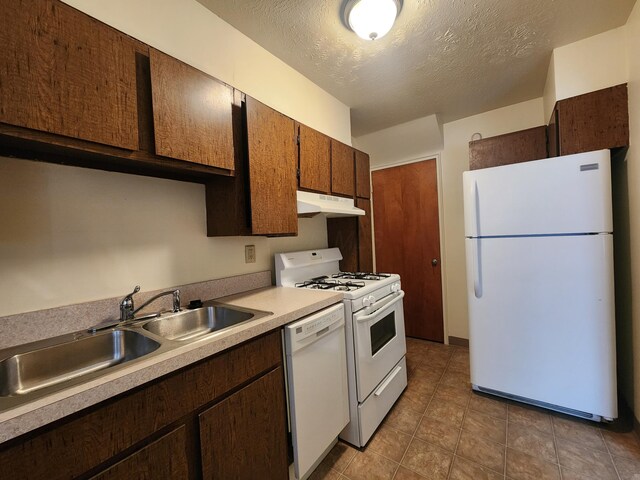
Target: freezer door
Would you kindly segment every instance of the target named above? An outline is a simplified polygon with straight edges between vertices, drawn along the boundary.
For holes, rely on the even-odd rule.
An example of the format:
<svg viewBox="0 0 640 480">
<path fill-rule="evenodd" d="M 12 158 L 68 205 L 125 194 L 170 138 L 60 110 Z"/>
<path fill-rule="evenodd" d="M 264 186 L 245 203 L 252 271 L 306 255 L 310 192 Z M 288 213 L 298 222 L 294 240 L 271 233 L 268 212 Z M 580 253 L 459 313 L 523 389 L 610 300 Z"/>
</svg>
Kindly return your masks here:
<svg viewBox="0 0 640 480">
<path fill-rule="evenodd" d="M 579 154 L 472 171 L 463 172 L 465 232 L 465 237 L 540 234 L 558 234 L 592 232 L 612 232 L 612 219 L 610 157 L 609 150 Z"/>
<path fill-rule="evenodd" d="M 585 236 L 466 239 L 469 302 L 471 381 L 476 386 L 609 418 L 617 418 L 616 385 L 612 235 L 583 235 Z"/>
</svg>

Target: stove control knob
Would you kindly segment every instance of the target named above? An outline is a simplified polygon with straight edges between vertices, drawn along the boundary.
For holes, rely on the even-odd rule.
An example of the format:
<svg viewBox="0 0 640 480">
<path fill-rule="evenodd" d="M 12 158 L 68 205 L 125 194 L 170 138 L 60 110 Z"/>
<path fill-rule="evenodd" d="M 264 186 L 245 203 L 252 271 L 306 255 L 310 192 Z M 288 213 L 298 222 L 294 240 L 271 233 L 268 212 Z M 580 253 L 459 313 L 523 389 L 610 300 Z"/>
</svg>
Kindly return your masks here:
<svg viewBox="0 0 640 480">
<path fill-rule="evenodd" d="M 398 292 L 400 289 L 400 285 L 399 283 L 395 283 L 391 285 L 391 291 L 394 292 Z"/>
<path fill-rule="evenodd" d="M 371 295 L 363 298 L 363 305 L 366 307 L 372 306 L 374 302 L 375 304 L 375 297 L 372 295 Z"/>
</svg>

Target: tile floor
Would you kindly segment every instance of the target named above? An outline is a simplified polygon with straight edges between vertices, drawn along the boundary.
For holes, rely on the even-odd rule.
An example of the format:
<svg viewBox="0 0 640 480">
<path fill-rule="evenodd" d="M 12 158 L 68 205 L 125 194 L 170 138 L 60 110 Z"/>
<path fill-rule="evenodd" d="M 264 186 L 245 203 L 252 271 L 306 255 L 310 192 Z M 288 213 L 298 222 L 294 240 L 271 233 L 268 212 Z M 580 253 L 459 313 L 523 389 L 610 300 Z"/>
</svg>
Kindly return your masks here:
<svg viewBox="0 0 640 480">
<path fill-rule="evenodd" d="M 640 480 L 640 440 L 619 422 L 604 426 L 507 401 L 497 400 L 471 392 L 469 381 L 469 355 L 467 349 L 412 339 L 407 339 L 408 387 L 363 452 L 340 441 L 312 475 L 311 479 L 352 480 L 419 480 L 423 479 L 444 480 L 547 480 L 590 480 Z"/>
</svg>

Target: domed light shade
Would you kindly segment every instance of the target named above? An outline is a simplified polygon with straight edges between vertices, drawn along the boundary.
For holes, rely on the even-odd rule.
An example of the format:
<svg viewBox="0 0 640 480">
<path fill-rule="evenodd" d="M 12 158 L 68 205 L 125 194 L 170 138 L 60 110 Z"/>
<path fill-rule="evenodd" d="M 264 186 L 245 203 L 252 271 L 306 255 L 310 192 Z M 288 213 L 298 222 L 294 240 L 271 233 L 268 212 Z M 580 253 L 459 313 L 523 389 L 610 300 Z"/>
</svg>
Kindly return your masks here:
<svg viewBox="0 0 640 480">
<path fill-rule="evenodd" d="M 401 0 L 349 0 L 345 6 L 345 23 L 360 37 L 366 40 L 373 40 L 381 38 L 389 32 L 393 25 L 401 7 Z"/>
</svg>

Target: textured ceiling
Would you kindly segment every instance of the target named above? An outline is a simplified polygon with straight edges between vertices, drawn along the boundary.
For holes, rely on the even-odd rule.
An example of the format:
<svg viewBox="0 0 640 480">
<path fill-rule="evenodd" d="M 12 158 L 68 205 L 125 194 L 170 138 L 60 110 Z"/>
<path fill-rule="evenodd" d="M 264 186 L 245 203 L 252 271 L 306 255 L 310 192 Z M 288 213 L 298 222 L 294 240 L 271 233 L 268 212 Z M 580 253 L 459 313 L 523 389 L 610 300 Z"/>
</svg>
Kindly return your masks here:
<svg viewBox="0 0 640 480">
<path fill-rule="evenodd" d="M 396 24 L 386 37 L 372 42 L 362 40 L 344 26 L 341 19 L 343 0 L 198 0 L 203 5 L 347 105 L 351 107 L 352 135 L 357 136 L 431 114 L 437 114 L 443 123 L 503 106 L 541 96 L 552 49 L 596 34 L 624 24 L 636 0 L 405 0 Z"/>
</svg>

